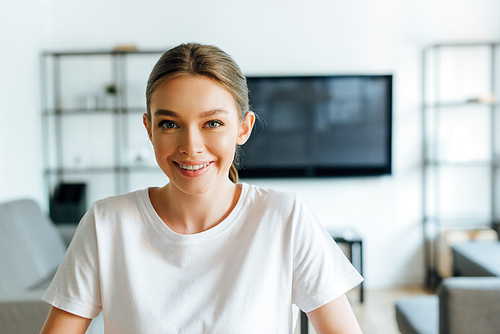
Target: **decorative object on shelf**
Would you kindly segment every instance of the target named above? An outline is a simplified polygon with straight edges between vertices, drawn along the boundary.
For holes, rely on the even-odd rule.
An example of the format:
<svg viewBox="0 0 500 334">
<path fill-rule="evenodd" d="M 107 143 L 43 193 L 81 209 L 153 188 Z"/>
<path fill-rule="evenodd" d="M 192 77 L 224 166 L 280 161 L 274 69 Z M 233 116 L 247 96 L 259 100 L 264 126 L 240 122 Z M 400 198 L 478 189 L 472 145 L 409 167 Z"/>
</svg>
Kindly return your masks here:
<svg viewBox="0 0 500 334">
<path fill-rule="evenodd" d="M 495 98 L 494 94 L 490 93 L 485 95 L 473 98 L 470 98 L 466 100 L 466 103 L 473 103 L 490 104 L 494 104 L 495 102 Z"/>
<path fill-rule="evenodd" d="M 111 84 L 107 84 L 105 88 L 105 92 L 109 95 L 116 95 L 118 91 L 117 87 L 115 83 L 109 83 Z"/>
<path fill-rule="evenodd" d="M 116 84 L 114 83 L 110 83 L 105 86 L 105 88 L 104 105 L 102 106 L 106 109 L 114 108 L 116 104 L 116 100 L 118 93 L 118 89 Z"/>
<path fill-rule="evenodd" d="M 117 52 L 136 52 L 138 51 L 138 47 L 136 45 L 130 44 L 119 44 L 115 46 L 113 50 Z"/>
<path fill-rule="evenodd" d="M 129 153 L 129 166 L 146 166 L 152 163 L 151 162 L 155 163 L 154 162 L 154 158 L 153 158 L 151 153 L 151 149 L 147 148 L 142 148 L 144 149 L 136 150 L 130 150 Z"/>
<path fill-rule="evenodd" d="M 84 109 L 89 110 L 95 110 L 99 108 L 100 106 L 100 100 L 98 95 L 92 94 L 88 94 L 90 95 L 84 95 L 83 98 L 83 105 Z"/>
</svg>

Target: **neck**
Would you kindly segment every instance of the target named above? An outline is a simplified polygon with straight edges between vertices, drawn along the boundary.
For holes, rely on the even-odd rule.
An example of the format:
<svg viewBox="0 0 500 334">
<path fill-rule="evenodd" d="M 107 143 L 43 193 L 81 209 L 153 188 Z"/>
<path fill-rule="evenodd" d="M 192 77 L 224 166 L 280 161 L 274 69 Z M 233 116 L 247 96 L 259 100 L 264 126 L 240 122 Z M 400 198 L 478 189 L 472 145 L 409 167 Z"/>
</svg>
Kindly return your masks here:
<svg viewBox="0 0 500 334">
<path fill-rule="evenodd" d="M 228 180 L 228 182 L 205 193 L 199 194 L 191 194 L 185 193 L 169 183 L 165 187 L 152 189 L 150 192 L 151 201 L 155 210 L 167 226 L 176 233 L 185 234 L 195 234 L 209 229 L 217 225 L 225 219 L 229 215 L 236 205 L 242 189 Z"/>
</svg>

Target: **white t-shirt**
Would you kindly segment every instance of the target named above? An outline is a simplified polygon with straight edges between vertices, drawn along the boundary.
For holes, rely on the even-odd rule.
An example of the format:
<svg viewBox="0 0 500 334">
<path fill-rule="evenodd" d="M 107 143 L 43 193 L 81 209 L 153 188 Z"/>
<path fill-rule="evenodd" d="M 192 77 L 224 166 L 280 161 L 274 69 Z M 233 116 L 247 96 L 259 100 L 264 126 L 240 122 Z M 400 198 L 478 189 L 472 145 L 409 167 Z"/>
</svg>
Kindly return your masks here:
<svg viewBox="0 0 500 334">
<path fill-rule="evenodd" d="M 51 284 L 42 299 L 60 309 L 87 318 L 93 318 L 103 311 L 106 333 L 149 333 L 253 333 L 293 333 L 296 313 L 292 311 L 292 303 L 307 313 L 340 296 L 360 283 L 362 279 L 319 222 L 296 195 L 260 188 L 243 183 L 241 196 L 236 206 L 225 220 L 209 230 L 196 234 L 184 235 L 173 232 L 157 215 L 150 201 L 147 189 L 95 202 L 80 223 L 70 246 Z"/>
</svg>

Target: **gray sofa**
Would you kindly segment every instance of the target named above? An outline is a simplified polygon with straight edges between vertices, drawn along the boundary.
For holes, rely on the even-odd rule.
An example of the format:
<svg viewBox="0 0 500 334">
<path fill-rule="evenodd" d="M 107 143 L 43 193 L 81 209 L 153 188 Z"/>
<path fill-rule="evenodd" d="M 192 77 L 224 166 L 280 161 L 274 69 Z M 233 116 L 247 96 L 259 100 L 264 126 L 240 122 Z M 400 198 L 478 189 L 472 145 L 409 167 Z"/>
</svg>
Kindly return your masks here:
<svg viewBox="0 0 500 334">
<path fill-rule="evenodd" d="M 0 333 L 7 334 L 39 333 L 51 307 L 40 299 L 49 284 L 65 253 L 68 244 L 76 227 L 66 227 L 60 230 L 42 213 L 38 205 L 32 200 L 24 199 L 0 204 Z M 93 321 L 88 333 L 103 333 L 102 318 Z"/>
<path fill-rule="evenodd" d="M 399 330 L 404 334 L 500 334 L 500 277 L 452 277 L 444 279 L 436 295 L 422 296 L 403 299 L 396 303 L 396 318 Z"/>
<path fill-rule="evenodd" d="M 453 246 L 453 271 L 455 275 L 462 276 L 444 279 L 436 295 L 428 296 L 413 297 L 401 300 L 396 303 L 396 318 L 399 330 L 404 334 L 500 334 L 500 242 L 488 242 L 472 241 Z"/>
<path fill-rule="evenodd" d="M 493 276 L 500 277 L 500 241 L 492 241 L 488 242 L 478 241 L 472 241 L 470 242 L 462 243 L 452 246 L 453 258 L 453 270 L 454 276 L 468 276 L 472 277 L 481 276 Z"/>
</svg>

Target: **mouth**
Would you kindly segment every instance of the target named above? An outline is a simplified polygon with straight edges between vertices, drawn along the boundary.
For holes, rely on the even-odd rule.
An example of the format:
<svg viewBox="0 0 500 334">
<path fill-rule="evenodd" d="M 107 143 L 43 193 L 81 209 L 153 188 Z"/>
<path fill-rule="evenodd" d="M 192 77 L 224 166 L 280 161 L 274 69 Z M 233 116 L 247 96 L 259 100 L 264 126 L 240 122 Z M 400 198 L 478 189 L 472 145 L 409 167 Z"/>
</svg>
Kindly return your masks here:
<svg viewBox="0 0 500 334">
<path fill-rule="evenodd" d="M 206 167 L 211 164 L 209 163 L 204 164 L 190 165 L 186 165 L 178 163 L 176 163 L 178 167 L 184 170 L 192 171 L 196 171 Z"/>
<path fill-rule="evenodd" d="M 176 165 L 178 169 L 183 175 L 192 177 L 193 176 L 200 176 L 204 174 L 208 169 L 212 162 L 205 162 L 199 161 L 191 163 L 189 162 L 182 162 L 184 163 L 174 161 L 175 166 Z"/>
</svg>

